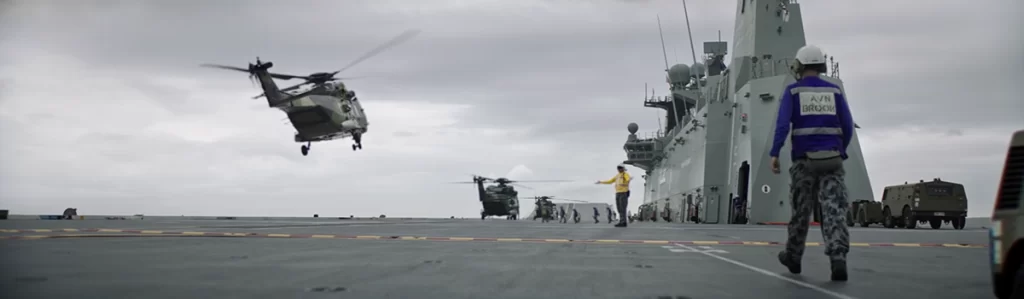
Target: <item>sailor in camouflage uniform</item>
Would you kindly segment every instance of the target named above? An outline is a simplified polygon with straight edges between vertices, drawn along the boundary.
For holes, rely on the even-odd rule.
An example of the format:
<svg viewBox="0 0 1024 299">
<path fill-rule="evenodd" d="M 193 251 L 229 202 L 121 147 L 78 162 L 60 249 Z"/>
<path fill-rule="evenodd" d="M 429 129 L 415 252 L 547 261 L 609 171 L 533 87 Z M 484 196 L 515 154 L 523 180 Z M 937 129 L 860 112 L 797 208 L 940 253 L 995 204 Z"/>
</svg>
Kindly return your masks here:
<svg viewBox="0 0 1024 299">
<path fill-rule="evenodd" d="M 819 202 L 822 209 L 822 233 L 826 244 L 825 253 L 830 258 L 833 281 L 847 281 L 846 256 L 849 250 L 849 234 L 846 224 L 847 211 L 849 206 L 842 164 L 847 157 L 846 150 L 853 137 L 854 123 L 844 95 L 838 86 L 819 77 L 819 74 L 826 72 L 825 56 L 817 46 L 808 45 L 798 50 L 793 68 L 798 81 L 785 88 L 780 103 L 773 145 L 770 152 L 772 171 L 777 174 L 781 172 L 778 157 L 792 126 L 792 165 L 789 169 L 791 180 L 790 190 L 792 214 L 788 227 L 788 237 L 785 250 L 778 254 L 779 261 L 793 274 L 801 273 L 801 261 L 815 201 Z"/>
</svg>

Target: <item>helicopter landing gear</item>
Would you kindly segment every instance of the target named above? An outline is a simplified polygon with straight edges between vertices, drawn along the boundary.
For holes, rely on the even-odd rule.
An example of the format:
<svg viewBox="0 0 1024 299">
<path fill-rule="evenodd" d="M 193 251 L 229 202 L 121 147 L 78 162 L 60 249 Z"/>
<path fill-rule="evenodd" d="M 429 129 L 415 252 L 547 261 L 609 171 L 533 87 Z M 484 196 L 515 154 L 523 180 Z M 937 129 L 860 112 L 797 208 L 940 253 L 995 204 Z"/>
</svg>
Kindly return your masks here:
<svg viewBox="0 0 1024 299">
<path fill-rule="evenodd" d="M 354 151 L 358 149 L 362 150 L 361 139 L 361 134 L 353 134 L 352 136 L 354 142 L 356 143 L 352 145 L 353 152 Z"/>
<path fill-rule="evenodd" d="M 311 147 L 311 142 L 307 142 L 307 145 L 304 145 L 300 147 L 302 155 L 305 156 L 307 156 L 309 151 Z"/>
</svg>

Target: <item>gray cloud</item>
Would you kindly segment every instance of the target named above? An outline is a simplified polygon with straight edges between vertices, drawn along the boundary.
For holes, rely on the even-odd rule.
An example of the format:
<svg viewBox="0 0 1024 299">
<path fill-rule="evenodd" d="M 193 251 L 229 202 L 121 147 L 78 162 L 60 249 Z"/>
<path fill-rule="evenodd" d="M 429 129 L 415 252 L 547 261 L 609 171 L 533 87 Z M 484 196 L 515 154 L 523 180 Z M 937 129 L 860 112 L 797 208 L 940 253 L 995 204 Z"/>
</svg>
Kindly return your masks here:
<svg viewBox="0 0 1024 299">
<path fill-rule="evenodd" d="M 145 1 L 117 5 L 101 1 L 21 1 L 0 10 L 0 53 L 13 59 L 0 61 L 0 186 L 0 195 L 14 211 L 44 212 L 74 205 L 86 213 L 251 214 L 326 214 L 473 215 L 479 210 L 472 188 L 443 182 L 468 179 L 470 173 L 519 176 L 536 179 L 579 179 L 580 183 L 537 185 L 521 194 L 548 194 L 609 202 L 611 191 L 588 183 L 612 175 L 611 166 L 624 159 L 621 147 L 627 122 L 638 122 L 643 132 L 657 129 L 659 111 L 642 107 L 640 91 L 645 82 L 665 95 L 662 57 L 654 15 L 661 15 L 670 62 L 692 63 L 679 1 L 486 1 L 471 5 L 456 1 L 377 1 L 262 1 L 249 5 Z M 887 184 L 934 176 L 966 183 L 972 199 L 971 215 L 981 215 L 991 206 L 993 184 L 1009 132 L 1024 127 L 1023 106 L 1011 80 L 1024 76 L 1023 42 L 1010 28 L 1020 28 L 1018 0 L 967 4 L 961 1 L 931 1 L 928 7 L 884 1 L 858 1 L 856 9 L 847 4 L 802 3 L 808 39 L 838 58 L 857 122 L 861 125 L 869 170 L 876 190 Z M 275 71 L 301 74 L 338 69 L 374 46 L 409 28 L 422 29 L 422 35 L 346 71 L 348 76 L 371 76 L 346 82 L 360 94 L 372 123 L 363 152 L 351 152 L 346 141 L 316 144 L 309 157 L 300 157 L 284 115 L 248 98 L 260 93 L 242 74 L 197 68 L 203 62 L 243 65 L 258 57 L 275 62 Z M 721 38 L 732 43 L 735 4 L 693 0 L 688 3 L 696 42 Z M 939 167 L 954 157 L 958 167 Z M 912 150 L 922 144 L 930 145 L 925 153 Z"/>
</svg>

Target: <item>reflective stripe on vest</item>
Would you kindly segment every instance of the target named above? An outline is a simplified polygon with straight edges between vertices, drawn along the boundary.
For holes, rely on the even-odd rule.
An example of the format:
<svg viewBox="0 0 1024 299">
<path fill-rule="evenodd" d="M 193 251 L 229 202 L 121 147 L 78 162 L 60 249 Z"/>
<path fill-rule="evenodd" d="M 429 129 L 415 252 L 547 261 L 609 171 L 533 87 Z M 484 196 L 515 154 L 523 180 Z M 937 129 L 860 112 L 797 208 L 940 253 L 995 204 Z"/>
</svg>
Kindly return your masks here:
<svg viewBox="0 0 1024 299">
<path fill-rule="evenodd" d="M 801 128 L 793 130 L 792 135 L 796 136 L 811 135 L 842 135 L 842 128 L 824 127 L 812 127 L 810 128 Z"/>
<path fill-rule="evenodd" d="M 841 90 L 837 88 L 831 87 L 795 87 L 790 89 L 790 93 L 794 95 L 798 94 L 802 92 L 828 92 L 836 94 L 842 94 Z"/>
</svg>

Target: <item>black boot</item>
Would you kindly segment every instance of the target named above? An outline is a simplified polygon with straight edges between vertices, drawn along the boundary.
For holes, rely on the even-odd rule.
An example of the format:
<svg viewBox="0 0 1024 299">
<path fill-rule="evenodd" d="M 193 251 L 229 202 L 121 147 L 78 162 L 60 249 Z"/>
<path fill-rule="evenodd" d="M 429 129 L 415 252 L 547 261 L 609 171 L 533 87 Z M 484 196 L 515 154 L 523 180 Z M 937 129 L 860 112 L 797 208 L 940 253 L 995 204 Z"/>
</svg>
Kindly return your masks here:
<svg viewBox="0 0 1024 299">
<path fill-rule="evenodd" d="M 847 281 L 848 279 L 846 263 L 845 259 L 831 259 L 831 281 Z"/>
<path fill-rule="evenodd" d="M 625 222 L 620 222 L 613 226 L 616 227 L 626 227 L 627 225 L 627 223 Z"/>
<path fill-rule="evenodd" d="M 802 270 L 800 261 L 795 259 L 792 255 L 788 254 L 787 251 L 781 251 L 778 255 L 779 262 L 783 265 L 787 267 L 790 273 L 795 274 L 800 274 Z"/>
</svg>

